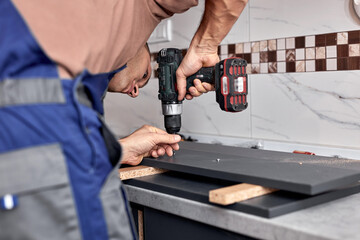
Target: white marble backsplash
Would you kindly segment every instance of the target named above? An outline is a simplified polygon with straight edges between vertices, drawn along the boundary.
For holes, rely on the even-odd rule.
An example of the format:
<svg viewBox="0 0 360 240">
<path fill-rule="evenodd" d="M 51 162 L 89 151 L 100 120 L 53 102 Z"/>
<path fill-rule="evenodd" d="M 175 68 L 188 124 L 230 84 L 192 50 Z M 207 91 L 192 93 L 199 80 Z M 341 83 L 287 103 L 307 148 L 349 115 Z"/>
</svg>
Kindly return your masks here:
<svg viewBox="0 0 360 240">
<path fill-rule="evenodd" d="M 269 1 L 257 0 L 249 0 L 250 12 L 250 41 L 254 41 L 258 40 L 308 35 L 359 29 L 360 20 L 355 16 L 351 5 L 353 0 L 305 0 L 301 1 L 291 0 L 273 0 Z"/>
<path fill-rule="evenodd" d="M 310 143 L 324 145 L 328 145 L 357 148 L 360 148 L 360 71 L 349 71 L 345 72 L 330 72 L 299 74 L 295 73 L 291 74 L 279 74 L 251 75 L 251 103 L 252 137 L 293 142 Z"/>
</svg>

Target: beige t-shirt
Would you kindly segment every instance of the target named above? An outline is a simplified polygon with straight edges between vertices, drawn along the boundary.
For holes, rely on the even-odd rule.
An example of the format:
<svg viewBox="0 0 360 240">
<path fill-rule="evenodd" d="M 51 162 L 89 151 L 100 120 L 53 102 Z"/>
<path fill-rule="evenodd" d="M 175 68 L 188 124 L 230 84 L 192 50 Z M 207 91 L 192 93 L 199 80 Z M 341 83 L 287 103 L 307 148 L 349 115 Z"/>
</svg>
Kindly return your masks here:
<svg viewBox="0 0 360 240">
<path fill-rule="evenodd" d="M 162 19 L 170 17 L 175 13 L 180 13 L 198 4 L 198 0 L 12 0 L 21 14 L 38 42 L 45 52 L 58 66 L 60 77 L 66 78 L 78 76 L 86 67 L 91 73 L 99 73 L 114 70 L 122 66 L 135 55 L 148 39 L 153 30 Z"/>
</svg>

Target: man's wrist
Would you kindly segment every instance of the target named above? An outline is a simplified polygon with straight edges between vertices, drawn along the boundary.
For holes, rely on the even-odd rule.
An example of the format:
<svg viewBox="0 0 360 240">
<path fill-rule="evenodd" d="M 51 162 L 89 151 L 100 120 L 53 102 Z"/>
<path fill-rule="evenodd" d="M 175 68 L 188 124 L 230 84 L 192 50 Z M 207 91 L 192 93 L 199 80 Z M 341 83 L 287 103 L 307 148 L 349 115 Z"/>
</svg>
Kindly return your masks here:
<svg viewBox="0 0 360 240">
<path fill-rule="evenodd" d="M 201 37 L 199 37 L 195 36 L 190 45 L 190 49 L 193 49 L 196 53 L 205 54 L 212 54 L 217 53 L 219 43 L 212 37 L 205 36 Z"/>
</svg>

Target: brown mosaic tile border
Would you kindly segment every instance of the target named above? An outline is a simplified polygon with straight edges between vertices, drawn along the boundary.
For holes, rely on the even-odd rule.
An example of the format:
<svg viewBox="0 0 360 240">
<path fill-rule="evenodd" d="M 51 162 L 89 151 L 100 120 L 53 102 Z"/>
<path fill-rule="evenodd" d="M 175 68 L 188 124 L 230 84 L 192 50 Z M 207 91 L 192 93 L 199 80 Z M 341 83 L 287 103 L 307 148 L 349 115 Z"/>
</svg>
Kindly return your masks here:
<svg viewBox="0 0 360 240">
<path fill-rule="evenodd" d="M 294 37 L 265 40 L 224 45 L 219 46 L 218 52 L 221 59 L 234 56 L 243 58 L 248 62 L 247 73 L 251 74 L 255 74 L 303 72 L 327 71 L 348 70 L 360 70 L 360 29 L 355 31 L 341 32 L 315 35 Z M 156 53 L 152 53 L 152 60 L 153 66 L 156 66 Z M 184 49 L 182 54 L 186 54 L 186 49 Z"/>
</svg>

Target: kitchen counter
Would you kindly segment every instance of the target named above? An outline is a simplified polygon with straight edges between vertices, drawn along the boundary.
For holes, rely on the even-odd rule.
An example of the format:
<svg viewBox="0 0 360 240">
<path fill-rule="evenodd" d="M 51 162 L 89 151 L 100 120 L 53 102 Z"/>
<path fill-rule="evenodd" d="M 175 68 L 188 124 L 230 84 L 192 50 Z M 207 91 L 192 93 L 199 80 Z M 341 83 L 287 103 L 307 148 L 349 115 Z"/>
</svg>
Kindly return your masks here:
<svg viewBox="0 0 360 240">
<path fill-rule="evenodd" d="M 293 240 L 302 239 L 314 239 L 318 240 L 323 239 L 360 239 L 360 193 L 309 208 L 270 219 L 260 217 L 199 202 L 133 186 L 126 185 L 129 201 L 144 206 L 203 223 L 222 229 L 259 239 L 289 239 Z"/>
</svg>

